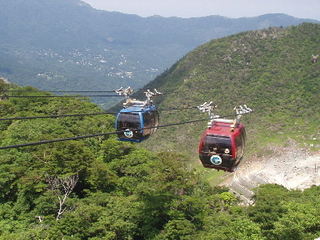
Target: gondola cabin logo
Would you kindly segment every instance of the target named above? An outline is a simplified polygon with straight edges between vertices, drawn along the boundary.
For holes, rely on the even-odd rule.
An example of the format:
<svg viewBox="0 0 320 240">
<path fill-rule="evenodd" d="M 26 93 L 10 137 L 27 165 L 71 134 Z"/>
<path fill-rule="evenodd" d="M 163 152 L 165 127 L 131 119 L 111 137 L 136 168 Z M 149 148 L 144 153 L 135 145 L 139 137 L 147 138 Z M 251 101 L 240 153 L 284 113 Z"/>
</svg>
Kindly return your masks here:
<svg viewBox="0 0 320 240">
<path fill-rule="evenodd" d="M 132 138 L 133 136 L 133 132 L 129 130 L 126 130 L 124 133 L 124 135 L 128 138 Z"/>
<path fill-rule="evenodd" d="M 213 162 L 211 163 L 215 165 L 219 165 L 223 162 L 222 161 L 221 157 L 217 155 L 213 155 L 210 159 L 210 161 Z"/>
</svg>

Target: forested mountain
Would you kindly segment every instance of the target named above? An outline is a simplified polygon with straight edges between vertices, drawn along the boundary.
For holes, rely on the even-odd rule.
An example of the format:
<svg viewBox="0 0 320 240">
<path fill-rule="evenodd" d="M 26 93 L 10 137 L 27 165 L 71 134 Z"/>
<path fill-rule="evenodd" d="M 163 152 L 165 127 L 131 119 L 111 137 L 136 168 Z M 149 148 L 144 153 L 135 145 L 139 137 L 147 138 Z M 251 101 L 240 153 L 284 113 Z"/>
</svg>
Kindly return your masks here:
<svg viewBox="0 0 320 240">
<path fill-rule="evenodd" d="M 198 167 L 198 147 L 202 133 L 205 131 L 208 118 L 207 113 L 199 112 L 195 107 L 211 101 L 218 106 L 213 113 L 222 116 L 228 116 L 233 113 L 234 107 L 245 104 L 254 109 L 253 113 L 245 115 L 242 120 L 246 127 L 247 137 L 245 159 L 238 169 L 235 175 L 230 175 L 223 183 L 249 198 L 254 194 L 252 186 L 263 183 L 276 183 L 291 189 L 303 189 L 320 184 L 318 167 L 320 154 L 320 129 L 318 125 L 319 118 L 320 74 L 319 63 L 312 60 L 319 52 L 320 24 L 303 24 L 296 27 L 290 27 L 286 29 L 278 28 L 245 32 L 212 41 L 199 47 L 190 53 L 141 90 L 156 89 L 165 95 L 154 99 L 160 111 L 161 124 L 165 125 L 173 123 L 186 123 L 171 128 L 161 129 L 148 141 L 141 144 L 152 151 L 172 151 L 186 154 L 190 160 L 192 166 Z M 209 179 L 213 177 L 213 171 L 207 171 Z M 133 97 L 142 98 L 142 94 L 139 92 Z M 204 119 L 200 122 L 187 123 L 198 119 Z M 220 182 L 215 179 L 215 183 Z"/>
<path fill-rule="evenodd" d="M 313 186 L 304 190 L 289 190 L 279 185 L 269 184 L 258 186 L 252 205 L 245 206 L 225 187 L 217 186 L 220 179 L 214 178 L 217 171 L 211 171 L 209 179 L 207 173 L 196 167 L 198 160 L 194 158 L 200 136 L 205 129 L 206 121 L 159 128 L 155 134 L 142 144 L 119 142 L 113 132 L 114 117 L 108 114 L 90 115 L 95 112 L 101 112 L 100 108 L 86 98 L 56 97 L 47 92 L 40 92 L 30 87 L 21 87 L 1 81 L 0 92 L 5 93 L 0 102 L 0 184 L 0 239 L 135 239 L 164 239 L 172 240 L 215 239 L 228 240 L 233 239 L 264 240 L 290 239 L 313 240 L 320 236 L 319 202 L 320 186 Z M 319 62 L 312 62 L 311 57 L 319 52 L 320 24 L 304 24 L 295 27 L 277 28 L 245 32 L 211 41 L 195 49 L 144 88 L 156 88 L 165 94 L 154 99 L 161 113 L 161 124 L 184 122 L 198 118 L 205 119 L 208 115 L 198 111 L 193 107 L 211 100 L 218 106 L 216 114 L 229 115 L 234 107 L 240 104 L 247 104 L 255 112 L 242 117 L 248 132 L 248 144 L 246 150 L 246 158 L 253 154 L 260 156 L 270 154 L 268 146 L 275 145 L 286 150 L 292 142 L 299 143 L 291 147 L 307 148 L 311 151 L 319 151 Z M 26 146 L 19 145 L 33 142 L 38 144 Z M 139 91 L 134 97 L 143 97 Z M 14 90 L 14 95 L 23 97 L 10 97 Z M 65 141 L 47 142 L 60 139 Z M 76 136 L 88 136 L 81 139 Z"/>
<path fill-rule="evenodd" d="M 320 106 L 318 101 L 320 94 L 320 73 L 319 62 L 312 63 L 312 56 L 320 53 L 320 24 L 305 24 L 285 28 L 271 28 L 263 30 L 250 31 L 210 41 L 191 52 L 165 72 L 144 87 L 141 91 L 155 88 L 166 95 L 154 99 L 161 112 L 162 124 L 205 118 L 208 115 L 194 109 L 184 108 L 198 106 L 205 102 L 211 102 L 218 106 L 215 113 L 221 116 L 233 114 L 233 107 L 245 104 L 252 108 L 255 112 L 242 117 L 247 126 L 249 150 L 253 152 L 264 151 L 266 145 L 271 144 L 284 145 L 289 138 L 305 146 L 310 146 L 314 150 L 319 150 L 319 128 L 318 124 Z M 199 133 L 204 131 L 206 124 L 205 120 L 203 123 L 195 123 L 176 127 L 169 130 L 160 131 L 144 145 L 154 150 L 174 149 L 178 152 L 188 151 L 192 148 L 196 151 L 199 138 Z M 142 94 L 138 92 L 134 97 L 141 98 Z M 177 107 L 180 111 L 166 111 Z"/>
<path fill-rule="evenodd" d="M 220 16 L 211 16 L 199 18 L 165 18 L 157 16 L 145 18 L 133 15 L 97 10 L 79 0 L 17 0 L 13 1 L 5 0 L 0 0 L 0 75 L 12 82 L 24 86 L 32 86 L 45 90 L 62 90 L 77 89 L 84 90 L 115 89 L 121 86 L 129 86 L 139 89 L 194 48 L 212 39 L 218 38 L 244 31 L 261 29 L 273 26 L 283 26 L 296 25 L 303 22 L 318 22 L 315 20 L 294 18 L 283 14 L 269 14 L 257 17 L 233 19 Z"/>
<path fill-rule="evenodd" d="M 79 239 L 220 239 L 224 240 L 235 239 L 263 240 L 268 239 L 314 239 L 320 235 L 319 217 L 318 213 L 320 188 L 315 186 L 303 191 L 290 191 L 278 185 L 262 185 L 257 190 L 254 206 L 242 206 L 237 198 L 224 187 L 212 187 L 201 172 L 190 169 L 187 156 L 171 152 L 151 153 L 137 145 L 116 141 L 114 134 L 60 142 L 1 149 L 0 156 L 1 163 L 0 172 L 1 189 L 0 193 L 0 239 Z M 113 132 L 114 117 L 108 115 L 40 118 L 40 117 L 66 114 L 89 113 L 99 110 L 98 106 L 89 102 L 88 99 L 77 100 L 72 98 L 52 98 L 36 97 L 51 94 L 40 92 L 29 92 L 37 90 L 32 88 L 21 88 L 13 86 L 12 90 L 20 90 L 15 93 L 31 98 L 9 98 L 1 100 L 1 146 L 7 146 L 53 139 L 64 139 L 81 135 Z M 22 118 L 32 115 L 32 119 Z"/>
</svg>

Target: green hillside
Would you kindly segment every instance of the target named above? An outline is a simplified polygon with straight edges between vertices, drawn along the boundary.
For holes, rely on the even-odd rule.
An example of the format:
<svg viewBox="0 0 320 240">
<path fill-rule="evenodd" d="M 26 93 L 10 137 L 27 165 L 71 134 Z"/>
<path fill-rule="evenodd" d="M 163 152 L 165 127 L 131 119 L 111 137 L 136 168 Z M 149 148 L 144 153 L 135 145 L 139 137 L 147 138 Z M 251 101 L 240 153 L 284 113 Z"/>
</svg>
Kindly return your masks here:
<svg viewBox="0 0 320 240">
<path fill-rule="evenodd" d="M 225 187 L 213 187 L 203 172 L 190 167 L 189 155 L 196 158 L 198 141 L 206 125 L 206 121 L 161 128 L 148 140 L 140 144 L 117 141 L 115 134 L 102 134 L 113 132 L 114 117 L 108 114 L 89 115 L 102 110 L 95 104 L 90 102 L 88 98 L 60 97 L 41 97 L 53 95 L 47 92 L 40 92 L 31 87 L 20 87 L 0 80 L 0 91 L 15 90 L 15 95 L 26 95 L 30 97 L 3 97 L 0 102 L 0 147 L 0 239 L 26 240 L 41 239 L 58 239 L 95 240 L 99 239 L 166 240 L 222 239 L 274 240 L 283 239 L 312 240 L 320 237 L 319 200 L 320 186 L 314 186 L 304 190 L 290 190 L 275 184 L 259 185 L 253 198 L 255 205 L 241 206 L 241 201 Z M 271 28 L 266 30 L 247 32 L 209 42 L 187 55 L 145 88 L 156 88 L 165 94 L 155 100 L 161 112 L 161 124 L 184 122 L 191 120 L 207 118 L 207 114 L 198 111 L 193 107 L 212 100 L 219 107 L 216 113 L 222 115 L 231 114 L 234 107 L 244 103 L 256 111 L 242 118 L 247 127 L 248 139 L 247 157 L 254 153 L 267 155 L 265 146 L 275 144 L 279 146 L 286 145 L 289 139 L 299 142 L 301 147 L 319 151 L 319 62 L 311 63 L 312 54 L 317 55 L 319 51 L 320 24 L 303 24 L 289 29 Z M 59 139 L 66 141 L 37 144 L 22 147 L 17 145 L 27 143 L 46 141 Z M 74 139 L 69 139 L 92 134 L 100 136 Z"/>
<path fill-rule="evenodd" d="M 188 167 L 186 156 L 172 152 L 151 153 L 138 145 L 116 141 L 114 134 L 105 136 L 5 149 L 0 149 L 0 217 L 0 239 L 26 240 L 41 239 L 74 239 L 79 240 L 92 239 L 142 239 L 151 240 L 155 239 L 170 240 L 217 239 L 226 240 L 233 239 L 266 240 L 287 239 L 312 240 L 320 236 L 320 229 L 318 212 L 320 187 L 314 186 L 304 191 L 289 191 L 283 187 L 271 184 L 260 186 L 256 193 L 254 206 L 242 206 L 237 198 L 224 187 L 211 187 L 200 172 L 192 170 Z M 82 114 L 99 111 L 98 107 L 84 99 L 78 100 L 71 98 L 51 98 L 37 97 L 50 94 L 37 91 L 33 88 L 15 88 L 17 94 L 29 95 L 30 98 L 9 98 L 0 100 L 1 116 L 1 130 L 0 145 L 5 146 L 54 139 L 59 139 L 88 134 L 111 132 L 114 118 L 108 115 L 96 116 L 84 116 L 3 120 L 9 118 L 33 116 L 43 117 L 47 115 Z M 7 89 L 7 85 L 1 82 L 0 90 Z"/>
<path fill-rule="evenodd" d="M 282 28 L 271 28 L 263 30 L 246 32 L 215 40 L 201 46 L 188 54 L 168 70 L 144 87 L 151 89 L 155 88 L 166 95 L 155 100 L 161 112 L 161 124 L 176 122 L 182 122 L 197 119 L 206 118 L 208 114 L 192 109 L 176 111 L 167 111 L 173 108 L 193 107 L 211 101 L 218 107 L 215 113 L 221 116 L 233 114 L 233 107 L 245 104 L 254 110 L 252 114 L 245 115 L 242 119 L 246 126 L 248 141 L 247 156 L 253 153 L 263 154 L 266 145 L 275 144 L 280 146 L 286 144 L 289 139 L 296 141 L 302 146 L 314 150 L 319 150 L 320 138 L 319 120 L 320 114 L 320 69 L 319 62 L 312 63 L 312 55 L 317 55 L 320 51 L 320 25 L 304 23 L 296 27 Z M 187 153 L 193 157 L 197 156 L 198 143 L 202 134 L 206 127 L 206 122 L 181 125 L 169 128 L 161 129 L 148 141 L 142 145 L 154 151 L 167 150 Z M 139 92 L 136 96 L 141 97 Z"/>
</svg>

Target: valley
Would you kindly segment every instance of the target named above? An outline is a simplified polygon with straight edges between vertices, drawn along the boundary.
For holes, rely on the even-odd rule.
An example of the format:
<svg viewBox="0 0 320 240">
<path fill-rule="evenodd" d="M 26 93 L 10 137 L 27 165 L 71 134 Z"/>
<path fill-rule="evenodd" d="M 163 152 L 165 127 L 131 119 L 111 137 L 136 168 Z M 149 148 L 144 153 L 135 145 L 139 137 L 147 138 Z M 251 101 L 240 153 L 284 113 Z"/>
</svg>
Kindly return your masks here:
<svg viewBox="0 0 320 240">
<path fill-rule="evenodd" d="M 135 15 L 97 10 L 79 0 L 47 0 L 45 4 L 40 0 L 32 0 L 15 2 L 2 0 L 0 12 L 0 33 L 2 37 L 0 41 L 0 77 L 7 79 L 11 82 L 23 86 L 32 86 L 45 91 L 74 89 L 83 90 L 110 90 L 130 86 L 136 89 L 140 89 L 197 47 L 211 40 L 250 30 L 259 30 L 275 26 L 283 28 L 305 22 L 317 23 L 317 20 L 296 18 L 283 14 L 268 14 L 256 17 L 234 19 L 221 16 L 212 16 L 186 19 L 182 18 L 166 18 L 154 16 L 145 18 Z M 106 109 L 116 103 L 106 104 L 107 100 L 92 99 Z"/>
</svg>

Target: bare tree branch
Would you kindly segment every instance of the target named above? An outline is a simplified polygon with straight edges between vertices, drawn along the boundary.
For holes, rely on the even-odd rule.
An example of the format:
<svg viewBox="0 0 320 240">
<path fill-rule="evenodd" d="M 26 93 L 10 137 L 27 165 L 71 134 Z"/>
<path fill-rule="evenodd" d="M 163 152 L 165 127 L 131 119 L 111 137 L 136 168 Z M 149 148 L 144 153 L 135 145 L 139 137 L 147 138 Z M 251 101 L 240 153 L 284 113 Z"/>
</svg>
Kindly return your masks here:
<svg viewBox="0 0 320 240">
<path fill-rule="evenodd" d="M 76 185 L 79 179 L 78 173 L 65 178 L 61 178 L 57 176 L 51 176 L 47 178 L 48 183 L 50 188 L 57 197 L 59 201 L 59 205 L 56 220 L 58 220 L 62 218 L 62 216 L 67 209 L 65 205 L 66 202 L 69 196 L 72 192 Z"/>
</svg>

